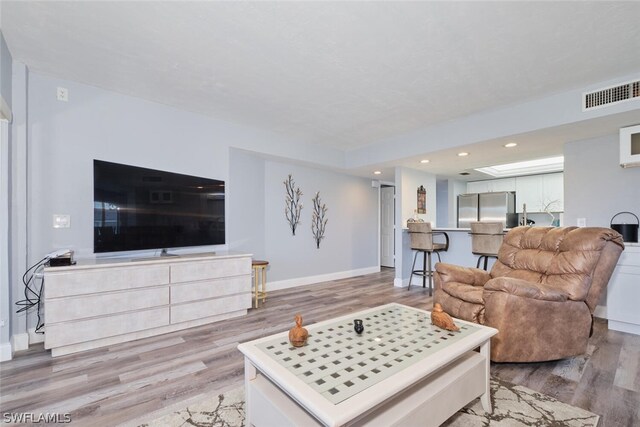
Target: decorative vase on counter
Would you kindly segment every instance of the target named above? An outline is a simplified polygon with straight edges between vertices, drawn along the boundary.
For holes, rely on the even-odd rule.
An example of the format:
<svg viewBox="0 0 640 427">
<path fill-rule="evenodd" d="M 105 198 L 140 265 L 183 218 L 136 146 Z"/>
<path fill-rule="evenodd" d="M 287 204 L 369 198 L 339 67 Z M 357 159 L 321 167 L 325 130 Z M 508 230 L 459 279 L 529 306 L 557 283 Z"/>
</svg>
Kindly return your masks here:
<svg viewBox="0 0 640 427">
<path fill-rule="evenodd" d="M 363 323 L 361 319 L 354 319 L 354 330 L 358 335 L 361 334 L 364 330 L 364 328 Z"/>
</svg>

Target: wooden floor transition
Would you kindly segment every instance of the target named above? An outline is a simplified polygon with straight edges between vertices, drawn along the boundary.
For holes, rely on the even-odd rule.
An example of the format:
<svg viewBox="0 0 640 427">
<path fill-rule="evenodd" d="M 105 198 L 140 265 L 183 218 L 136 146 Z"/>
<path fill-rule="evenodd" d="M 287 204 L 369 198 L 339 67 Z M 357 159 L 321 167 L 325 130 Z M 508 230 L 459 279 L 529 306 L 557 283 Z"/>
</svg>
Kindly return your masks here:
<svg viewBox="0 0 640 427">
<path fill-rule="evenodd" d="M 74 425 L 113 426 L 202 395 L 235 388 L 243 382 L 243 358 L 236 348 L 239 343 L 289 329 L 293 324 L 293 315 L 299 311 L 303 314 L 305 325 L 390 302 L 396 302 L 428 310 L 433 302 L 424 288 L 415 285 L 410 291 L 393 287 L 393 269 L 384 269 L 381 273 L 278 291 L 271 292 L 265 305 L 250 311 L 247 316 L 218 323 L 53 359 L 41 344 L 15 355 L 14 359 L 0 364 L 0 409 L 2 413 L 70 413 Z M 608 331 L 606 321 L 598 321 L 589 348 L 590 356 L 555 362 L 527 364 L 492 364 L 492 375 L 555 397 L 564 402 L 592 411 L 602 416 L 601 427 L 640 426 L 640 336 Z"/>
</svg>

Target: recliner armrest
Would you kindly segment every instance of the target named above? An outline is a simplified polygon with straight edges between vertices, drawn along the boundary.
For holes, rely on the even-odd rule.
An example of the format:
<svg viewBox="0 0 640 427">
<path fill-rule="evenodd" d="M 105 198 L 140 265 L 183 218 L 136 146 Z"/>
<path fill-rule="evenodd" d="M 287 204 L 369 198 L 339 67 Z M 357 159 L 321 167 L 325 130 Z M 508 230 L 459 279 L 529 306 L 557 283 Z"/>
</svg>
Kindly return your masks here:
<svg viewBox="0 0 640 427">
<path fill-rule="evenodd" d="M 568 300 L 568 295 L 560 289 L 554 288 L 544 284 L 535 283 L 520 279 L 505 277 L 497 277 L 486 282 L 484 286 L 485 291 L 492 291 L 505 292 L 516 296 L 533 299 L 556 302 L 564 302 Z"/>
<path fill-rule="evenodd" d="M 477 268 L 463 267 L 455 265 L 443 263 L 435 263 L 435 270 L 439 279 L 442 283 L 455 282 L 476 286 L 483 286 L 491 277 L 487 271 Z"/>
</svg>

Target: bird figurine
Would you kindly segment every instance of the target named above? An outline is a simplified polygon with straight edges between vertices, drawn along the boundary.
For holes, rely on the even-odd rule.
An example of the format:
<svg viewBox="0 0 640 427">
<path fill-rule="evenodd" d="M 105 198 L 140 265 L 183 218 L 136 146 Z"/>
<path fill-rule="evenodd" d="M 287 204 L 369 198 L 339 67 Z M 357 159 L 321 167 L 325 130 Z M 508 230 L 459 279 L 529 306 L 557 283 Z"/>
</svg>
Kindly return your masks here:
<svg viewBox="0 0 640 427">
<path fill-rule="evenodd" d="M 290 329 L 289 334 L 289 340 L 291 344 L 295 347 L 300 347 L 305 345 L 309 334 L 308 333 L 307 329 L 302 327 L 302 321 L 303 321 L 302 317 L 299 313 L 295 315 L 295 320 L 296 326 Z"/>
<path fill-rule="evenodd" d="M 446 330 L 455 331 L 459 331 L 459 327 L 455 325 L 451 316 L 444 311 L 439 303 L 435 303 L 433 309 L 431 313 L 431 323 L 436 326 Z"/>
</svg>

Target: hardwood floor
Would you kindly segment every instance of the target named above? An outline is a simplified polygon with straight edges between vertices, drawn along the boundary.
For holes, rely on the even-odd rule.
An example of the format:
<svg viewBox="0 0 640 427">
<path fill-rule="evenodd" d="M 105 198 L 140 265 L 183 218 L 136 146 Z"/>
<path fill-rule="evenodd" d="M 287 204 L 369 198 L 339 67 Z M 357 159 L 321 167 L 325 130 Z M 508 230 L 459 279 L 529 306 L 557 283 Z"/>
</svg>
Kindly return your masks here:
<svg viewBox="0 0 640 427">
<path fill-rule="evenodd" d="M 300 311 L 303 315 L 305 325 L 390 302 L 395 302 L 430 310 L 433 301 L 422 287 L 415 286 L 409 291 L 393 287 L 393 269 L 384 269 L 380 273 L 268 293 L 267 304 L 249 312 L 247 316 L 218 323 L 53 359 L 42 345 L 33 346 L 30 350 L 16 354 L 13 360 L 0 364 L 0 412 L 5 413 L 70 413 L 74 425 L 110 426 L 136 419 L 145 414 L 188 400 L 196 400 L 205 394 L 223 391 L 240 386 L 243 380 L 243 358 L 236 348 L 238 343 L 289 329 L 293 324 L 293 315 Z M 589 348 L 590 356 L 555 362 L 528 364 L 492 364 L 492 375 L 555 397 L 562 401 L 594 412 L 602 416 L 601 426 L 640 426 L 640 336 L 608 331 L 605 321 L 598 321 Z"/>
</svg>

